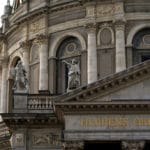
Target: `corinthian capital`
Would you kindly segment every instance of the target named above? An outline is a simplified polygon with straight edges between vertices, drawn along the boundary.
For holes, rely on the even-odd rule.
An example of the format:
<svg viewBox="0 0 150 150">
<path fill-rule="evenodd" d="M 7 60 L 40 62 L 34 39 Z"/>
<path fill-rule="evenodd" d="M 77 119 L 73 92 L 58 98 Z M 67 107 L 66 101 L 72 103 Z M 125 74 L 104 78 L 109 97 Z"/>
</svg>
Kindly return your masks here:
<svg viewBox="0 0 150 150">
<path fill-rule="evenodd" d="M 122 150 L 143 150 L 145 145 L 145 142 L 143 141 L 122 141 Z"/>
<path fill-rule="evenodd" d="M 37 43 L 41 44 L 47 42 L 48 38 L 48 36 L 44 34 L 38 34 L 37 33 L 36 38 Z"/>
<path fill-rule="evenodd" d="M 85 24 L 87 25 L 85 26 L 88 32 L 96 32 L 97 24 L 95 23 L 87 23 L 89 24 Z"/>
<path fill-rule="evenodd" d="M 25 49 L 29 49 L 31 45 L 31 41 L 25 40 L 27 41 L 23 41 L 19 43 L 21 48 Z"/>
</svg>

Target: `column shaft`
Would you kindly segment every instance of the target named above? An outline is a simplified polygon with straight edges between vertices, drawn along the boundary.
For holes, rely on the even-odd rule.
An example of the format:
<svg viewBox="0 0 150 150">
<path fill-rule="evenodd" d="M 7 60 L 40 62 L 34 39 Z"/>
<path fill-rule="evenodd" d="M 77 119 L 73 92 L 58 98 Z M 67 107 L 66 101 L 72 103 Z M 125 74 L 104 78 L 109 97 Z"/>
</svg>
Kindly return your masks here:
<svg viewBox="0 0 150 150">
<path fill-rule="evenodd" d="M 7 113 L 7 74 L 8 68 L 7 64 L 3 64 L 2 69 L 2 76 L 1 91 L 1 113 Z"/>
<path fill-rule="evenodd" d="M 40 57 L 40 66 L 39 81 L 39 91 L 42 92 L 42 91 L 44 92 L 48 91 L 48 40 L 45 36 L 45 38 L 41 39 L 40 44 L 40 53 L 39 51 Z"/>
<path fill-rule="evenodd" d="M 88 84 L 92 83 L 93 82 L 97 81 L 97 56 L 96 41 L 96 29 L 94 28 L 90 29 L 89 28 L 88 37 L 88 68 L 87 66 L 88 72 Z"/>
<path fill-rule="evenodd" d="M 116 72 L 119 72 L 125 69 L 126 69 L 126 62 L 125 47 L 125 37 L 124 28 L 124 24 L 122 25 L 116 25 Z"/>
</svg>

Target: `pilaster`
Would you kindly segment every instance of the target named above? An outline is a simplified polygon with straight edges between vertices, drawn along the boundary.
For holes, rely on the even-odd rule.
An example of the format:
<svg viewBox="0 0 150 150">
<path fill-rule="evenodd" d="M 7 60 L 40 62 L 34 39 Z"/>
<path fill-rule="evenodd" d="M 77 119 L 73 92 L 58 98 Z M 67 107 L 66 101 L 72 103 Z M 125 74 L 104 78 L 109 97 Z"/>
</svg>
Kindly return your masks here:
<svg viewBox="0 0 150 150">
<path fill-rule="evenodd" d="M 88 41 L 88 59 L 87 63 L 88 62 L 87 69 L 88 71 L 87 70 L 88 74 L 88 84 L 92 83 L 93 82 L 97 81 L 97 54 L 96 39 L 96 24 L 89 24 L 85 27 L 87 27 Z"/>
<path fill-rule="evenodd" d="M 2 60 L 2 76 L 1 91 L 1 111 L 0 109 L 1 113 L 7 113 L 8 107 L 7 109 L 8 104 L 7 97 L 7 80 L 8 66 L 8 58 L 6 57 L 5 56 Z"/>
<path fill-rule="evenodd" d="M 115 26 L 116 38 L 116 72 L 119 72 L 125 69 L 126 69 L 126 60 L 125 45 L 125 22 L 123 21 L 117 21 L 119 22 L 115 22 Z"/>
<path fill-rule="evenodd" d="M 38 43 L 40 47 L 39 53 L 40 59 L 40 66 L 39 81 L 39 92 L 46 93 L 48 93 L 48 36 L 44 34 L 40 34 L 36 36 L 36 40 Z"/>
</svg>

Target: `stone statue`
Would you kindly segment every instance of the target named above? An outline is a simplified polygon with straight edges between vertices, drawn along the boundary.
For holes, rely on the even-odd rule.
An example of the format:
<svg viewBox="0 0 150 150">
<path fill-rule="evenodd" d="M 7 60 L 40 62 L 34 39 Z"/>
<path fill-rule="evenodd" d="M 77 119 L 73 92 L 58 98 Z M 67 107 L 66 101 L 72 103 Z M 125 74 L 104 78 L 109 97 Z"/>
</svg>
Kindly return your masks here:
<svg viewBox="0 0 150 150">
<path fill-rule="evenodd" d="M 16 67 L 11 69 L 11 74 L 13 75 L 14 79 L 14 83 L 13 90 L 16 91 L 23 91 L 28 90 L 28 82 L 26 76 L 26 71 L 23 65 L 21 60 L 19 60 L 16 66 Z"/>
<path fill-rule="evenodd" d="M 69 70 L 68 71 L 68 91 L 71 90 L 72 90 L 80 86 L 80 70 L 78 61 L 76 59 L 72 59 L 71 63 L 70 63 L 66 61 L 62 61 L 66 64 L 67 64 Z"/>
</svg>

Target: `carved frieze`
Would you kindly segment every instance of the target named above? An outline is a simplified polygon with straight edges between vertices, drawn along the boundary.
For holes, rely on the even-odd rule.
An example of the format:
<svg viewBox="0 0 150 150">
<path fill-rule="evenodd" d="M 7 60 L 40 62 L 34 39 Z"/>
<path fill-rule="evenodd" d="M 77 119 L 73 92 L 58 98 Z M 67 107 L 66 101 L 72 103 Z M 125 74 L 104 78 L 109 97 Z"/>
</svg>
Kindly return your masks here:
<svg viewBox="0 0 150 150">
<path fill-rule="evenodd" d="M 37 20 L 31 23 L 29 27 L 30 29 L 30 33 L 34 33 L 32 34 L 37 33 L 40 31 L 38 30 L 41 30 L 45 27 L 44 22 L 46 22 L 42 19 L 38 19 L 40 20 Z"/>
<path fill-rule="evenodd" d="M 32 135 L 32 145 L 37 147 L 40 146 L 40 147 L 43 146 L 48 146 L 48 147 L 52 146 L 56 146 L 60 145 L 60 139 L 58 134 L 50 133 L 43 133 L 45 134 L 42 133 L 40 134 L 36 134 Z"/>
<path fill-rule="evenodd" d="M 116 3 L 118 4 L 114 3 L 116 4 L 104 4 L 98 5 L 96 10 L 96 14 L 98 17 L 105 16 L 110 16 L 116 14 L 122 14 L 124 12 L 122 3 Z"/>
</svg>

